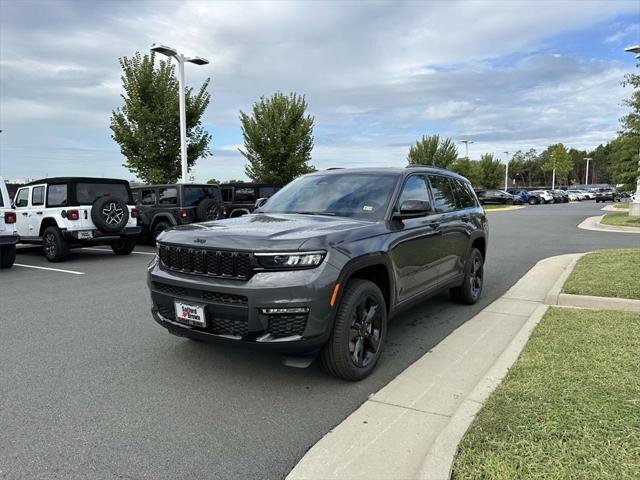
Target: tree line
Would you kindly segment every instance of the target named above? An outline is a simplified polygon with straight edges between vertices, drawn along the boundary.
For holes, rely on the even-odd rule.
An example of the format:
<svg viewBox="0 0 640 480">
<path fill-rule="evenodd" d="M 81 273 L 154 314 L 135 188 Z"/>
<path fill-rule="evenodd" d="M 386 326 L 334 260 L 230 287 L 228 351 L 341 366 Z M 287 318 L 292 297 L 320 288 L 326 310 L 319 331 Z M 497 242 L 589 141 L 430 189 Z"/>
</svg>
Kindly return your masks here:
<svg viewBox="0 0 640 480">
<path fill-rule="evenodd" d="M 180 172 L 178 84 L 175 74 L 175 67 L 170 60 L 161 60 L 156 69 L 154 52 L 143 56 L 137 52 L 132 58 L 121 57 L 123 93 L 123 105 L 112 112 L 111 122 L 112 138 L 119 144 L 126 161 L 124 166 L 146 183 L 171 183 L 178 180 Z M 550 185 L 555 171 L 555 185 L 571 185 L 585 183 L 586 158 L 590 158 L 589 183 L 620 183 L 630 190 L 635 180 L 637 159 L 640 146 L 640 74 L 627 74 L 622 83 L 633 88 L 632 97 L 624 102 L 632 111 L 621 119 L 621 130 L 615 139 L 590 151 L 568 148 L 561 143 L 550 146 L 540 153 L 534 149 L 516 151 L 509 161 L 509 186 L 533 187 Z M 285 184 L 299 176 L 316 170 L 310 162 L 314 141 L 313 133 L 314 117 L 306 112 L 308 105 L 304 95 L 276 93 L 269 97 L 261 97 L 247 114 L 241 110 L 239 116 L 244 145 L 239 151 L 247 160 L 245 174 L 254 182 Z M 504 184 L 505 164 L 491 153 L 483 153 L 477 161 L 460 156 L 455 141 L 435 134 L 423 137 L 410 147 L 407 158 L 408 164 L 424 164 L 453 170 L 469 179 L 475 187 L 496 188 Z M 197 160 L 211 155 L 210 144 L 212 137 L 202 126 L 202 116 L 211 99 L 207 89 L 211 79 L 206 79 L 199 89 L 186 88 L 187 155 L 189 168 L 193 167 Z"/>
</svg>

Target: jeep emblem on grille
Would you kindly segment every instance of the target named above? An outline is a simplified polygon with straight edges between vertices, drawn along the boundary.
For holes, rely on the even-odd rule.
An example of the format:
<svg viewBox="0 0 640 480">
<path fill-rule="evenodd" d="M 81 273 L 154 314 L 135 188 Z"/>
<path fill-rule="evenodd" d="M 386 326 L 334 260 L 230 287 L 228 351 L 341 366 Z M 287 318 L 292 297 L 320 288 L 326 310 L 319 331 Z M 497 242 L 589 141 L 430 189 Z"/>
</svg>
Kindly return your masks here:
<svg viewBox="0 0 640 480">
<path fill-rule="evenodd" d="M 194 239 L 194 242 L 202 244 L 206 243 L 206 239 L 200 238 L 199 239 L 198 237 Z"/>
</svg>

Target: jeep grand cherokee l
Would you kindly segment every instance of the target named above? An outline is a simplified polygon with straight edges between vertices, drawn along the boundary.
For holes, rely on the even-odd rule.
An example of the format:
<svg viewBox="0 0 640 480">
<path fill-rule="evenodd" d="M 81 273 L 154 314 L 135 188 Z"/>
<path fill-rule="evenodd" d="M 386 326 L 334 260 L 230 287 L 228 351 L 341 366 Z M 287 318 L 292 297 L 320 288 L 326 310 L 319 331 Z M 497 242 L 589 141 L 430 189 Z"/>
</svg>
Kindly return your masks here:
<svg viewBox="0 0 640 480">
<path fill-rule="evenodd" d="M 487 242 L 487 219 L 467 179 L 449 171 L 425 167 L 401 169 L 343 169 L 312 173 L 290 183 L 252 213 L 240 217 L 175 227 L 158 236 L 158 254 L 148 267 L 148 278 L 154 319 L 171 333 L 204 341 L 223 341 L 275 349 L 290 354 L 319 354 L 321 364 L 333 375 L 350 380 L 361 380 L 371 372 L 382 353 L 389 317 L 443 289 L 449 289 L 454 300 L 469 304 L 477 303 L 483 288 L 483 271 Z"/>
</svg>

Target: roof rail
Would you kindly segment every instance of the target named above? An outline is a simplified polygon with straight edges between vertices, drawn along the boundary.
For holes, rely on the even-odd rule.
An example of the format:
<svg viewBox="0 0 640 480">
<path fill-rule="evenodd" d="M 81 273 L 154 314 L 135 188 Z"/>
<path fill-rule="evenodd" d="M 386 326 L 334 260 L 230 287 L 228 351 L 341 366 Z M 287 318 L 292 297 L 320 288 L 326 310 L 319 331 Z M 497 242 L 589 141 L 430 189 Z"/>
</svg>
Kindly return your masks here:
<svg viewBox="0 0 640 480">
<path fill-rule="evenodd" d="M 406 168 L 439 168 L 441 167 L 436 167 L 432 165 L 422 164 L 410 164 L 405 167 Z"/>
<path fill-rule="evenodd" d="M 327 170 L 333 170 L 344 169 L 344 167 L 331 167 L 329 168 L 325 169 Z"/>
</svg>

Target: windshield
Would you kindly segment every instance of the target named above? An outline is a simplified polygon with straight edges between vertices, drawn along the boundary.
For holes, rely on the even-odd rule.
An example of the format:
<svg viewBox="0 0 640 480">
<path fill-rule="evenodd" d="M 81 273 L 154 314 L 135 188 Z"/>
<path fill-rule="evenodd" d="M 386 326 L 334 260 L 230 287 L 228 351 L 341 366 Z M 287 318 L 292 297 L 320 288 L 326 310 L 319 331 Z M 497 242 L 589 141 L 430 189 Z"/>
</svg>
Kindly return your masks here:
<svg viewBox="0 0 640 480">
<path fill-rule="evenodd" d="M 332 215 L 365 219 L 374 221 L 382 219 L 386 210 L 398 176 L 390 174 L 352 173 L 343 174 L 319 174 L 302 177 L 292 182 L 276 193 L 259 211 L 267 213 L 299 213 Z"/>
<path fill-rule="evenodd" d="M 130 203 L 129 192 L 125 183 L 78 183 L 76 186 L 76 199 L 79 204 L 93 204 L 99 197 L 108 196 L 122 200 L 127 203 Z"/>
</svg>

